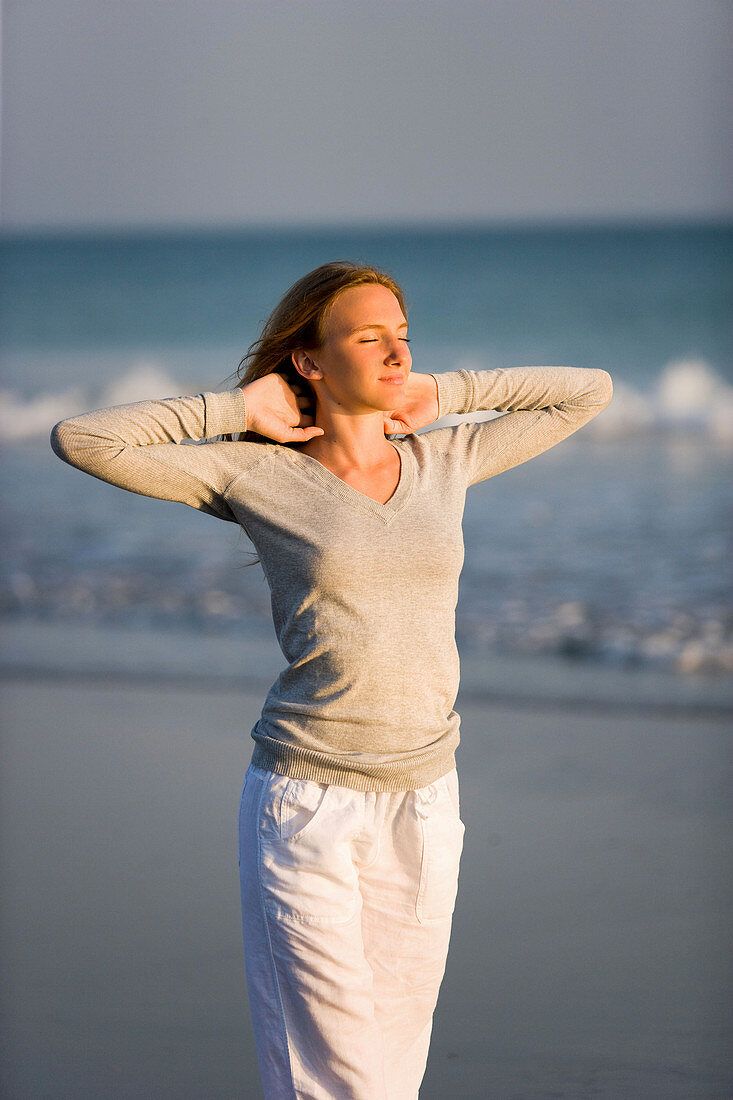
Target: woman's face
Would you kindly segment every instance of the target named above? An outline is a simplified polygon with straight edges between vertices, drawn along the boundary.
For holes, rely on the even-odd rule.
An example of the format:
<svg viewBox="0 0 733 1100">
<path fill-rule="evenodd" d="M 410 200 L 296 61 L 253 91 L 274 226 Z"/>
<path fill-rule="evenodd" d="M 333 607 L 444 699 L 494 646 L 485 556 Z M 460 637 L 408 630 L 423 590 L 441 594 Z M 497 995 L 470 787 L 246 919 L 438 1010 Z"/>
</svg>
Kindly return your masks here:
<svg viewBox="0 0 733 1100">
<path fill-rule="evenodd" d="M 306 357 L 315 368 L 311 376 L 307 374 L 318 394 L 328 398 L 338 406 L 353 412 L 390 411 L 401 404 L 412 363 L 407 336 L 407 322 L 397 299 L 389 289 L 379 284 L 369 284 L 343 290 L 333 302 L 326 317 L 323 342 L 320 347 L 307 353 Z"/>
</svg>

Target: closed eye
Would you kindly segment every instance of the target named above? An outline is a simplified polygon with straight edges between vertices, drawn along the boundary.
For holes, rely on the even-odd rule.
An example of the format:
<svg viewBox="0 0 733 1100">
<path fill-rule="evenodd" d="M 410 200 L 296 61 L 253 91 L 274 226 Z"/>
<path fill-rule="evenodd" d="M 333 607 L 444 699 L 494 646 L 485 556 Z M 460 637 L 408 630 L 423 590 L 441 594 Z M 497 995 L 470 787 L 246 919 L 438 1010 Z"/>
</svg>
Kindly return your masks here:
<svg viewBox="0 0 733 1100">
<path fill-rule="evenodd" d="M 376 338 L 366 338 L 358 341 L 362 343 L 371 342 L 378 342 Z M 404 342 L 409 344 L 411 342 L 409 338 L 405 337 L 399 338 Z"/>
</svg>

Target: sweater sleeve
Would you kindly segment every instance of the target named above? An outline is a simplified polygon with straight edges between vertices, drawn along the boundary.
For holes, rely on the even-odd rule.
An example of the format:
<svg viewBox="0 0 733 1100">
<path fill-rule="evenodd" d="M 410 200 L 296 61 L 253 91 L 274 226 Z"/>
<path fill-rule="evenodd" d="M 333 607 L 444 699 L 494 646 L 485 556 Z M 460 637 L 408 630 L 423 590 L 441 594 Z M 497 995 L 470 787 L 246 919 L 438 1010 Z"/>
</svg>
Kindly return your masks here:
<svg viewBox="0 0 733 1100">
<path fill-rule="evenodd" d="M 138 494 L 183 503 L 223 520 L 238 522 L 223 496 L 227 487 L 240 470 L 245 444 L 221 442 L 185 445 L 183 441 L 198 441 L 246 429 L 245 398 L 241 388 L 229 391 L 138 402 L 102 409 L 60 421 L 51 431 L 51 446 L 58 457 L 80 470 L 109 483 Z M 238 457 L 239 470 L 234 464 Z"/>
<path fill-rule="evenodd" d="M 466 473 L 468 485 L 484 480 L 544 452 L 579 429 L 602 411 L 612 399 L 613 386 L 610 374 L 602 369 L 559 366 L 530 366 L 480 371 L 462 370 L 435 375 L 438 387 L 439 416 L 495 410 L 506 414 L 486 422 L 462 424 L 452 437 L 452 444 L 460 453 L 456 455 Z"/>
</svg>

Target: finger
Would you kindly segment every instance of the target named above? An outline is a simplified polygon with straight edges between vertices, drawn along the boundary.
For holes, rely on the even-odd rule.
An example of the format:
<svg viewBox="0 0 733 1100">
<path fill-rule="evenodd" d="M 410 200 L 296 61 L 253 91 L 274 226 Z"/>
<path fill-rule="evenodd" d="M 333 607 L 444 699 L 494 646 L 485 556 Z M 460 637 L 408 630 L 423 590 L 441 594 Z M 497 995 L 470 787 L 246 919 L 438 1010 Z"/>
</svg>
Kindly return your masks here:
<svg viewBox="0 0 733 1100">
<path fill-rule="evenodd" d="M 290 429 L 290 439 L 293 441 L 303 442 L 315 437 L 325 434 L 324 429 L 314 426 L 313 427 L 303 428 L 294 428 Z"/>
</svg>

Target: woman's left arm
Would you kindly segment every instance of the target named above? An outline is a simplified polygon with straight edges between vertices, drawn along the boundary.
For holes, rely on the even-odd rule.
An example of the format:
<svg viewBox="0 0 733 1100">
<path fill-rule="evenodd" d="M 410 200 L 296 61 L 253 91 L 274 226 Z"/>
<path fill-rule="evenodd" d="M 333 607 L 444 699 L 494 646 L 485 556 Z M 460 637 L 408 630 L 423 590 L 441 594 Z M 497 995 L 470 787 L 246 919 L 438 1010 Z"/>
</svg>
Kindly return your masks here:
<svg viewBox="0 0 733 1100">
<path fill-rule="evenodd" d="M 466 470 L 469 485 L 490 477 L 542 453 L 569 436 L 595 417 L 610 403 L 613 393 L 612 377 L 603 369 L 557 366 L 532 366 L 480 371 L 462 370 L 436 375 L 439 415 L 462 414 L 485 410 L 502 411 L 505 415 L 488 421 L 463 425 L 455 437 L 455 444 L 463 451 L 459 457 Z"/>
</svg>

